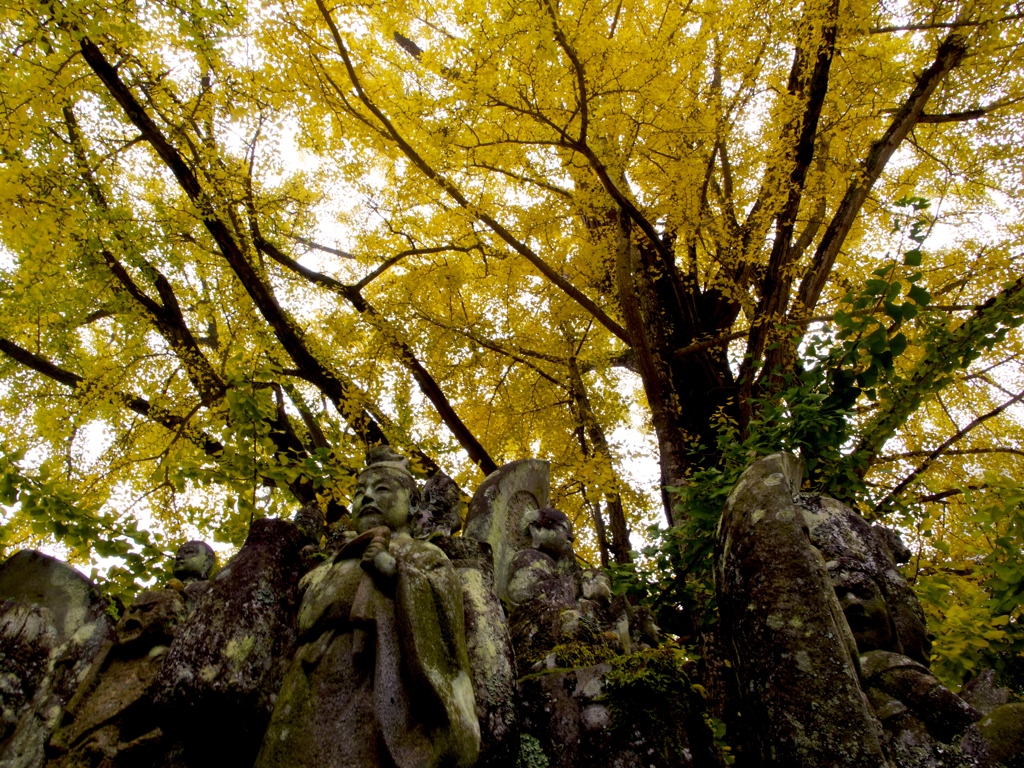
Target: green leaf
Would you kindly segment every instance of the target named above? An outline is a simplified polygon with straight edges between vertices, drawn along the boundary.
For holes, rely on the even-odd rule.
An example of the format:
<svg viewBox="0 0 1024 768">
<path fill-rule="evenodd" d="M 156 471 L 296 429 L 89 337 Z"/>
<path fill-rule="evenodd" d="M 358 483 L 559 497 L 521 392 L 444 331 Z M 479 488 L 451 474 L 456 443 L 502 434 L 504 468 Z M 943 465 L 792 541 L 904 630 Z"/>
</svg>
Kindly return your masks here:
<svg viewBox="0 0 1024 768">
<path fill-rule="evenodd" d="M 917 285 L 913 285 L 908 293 L 908 297 L 921 307 L 927 306 L 931 300 L 931 296 L 929 292 L 923 288 Z"/>
<path fill-rule="evenodd" d="M 889 342 L 889 347 L 890 351 L 894 357 L 900 356 L 907 349 L 908 341 L 905 335 L 901 332 L 892 337 Z"/>
</svg>

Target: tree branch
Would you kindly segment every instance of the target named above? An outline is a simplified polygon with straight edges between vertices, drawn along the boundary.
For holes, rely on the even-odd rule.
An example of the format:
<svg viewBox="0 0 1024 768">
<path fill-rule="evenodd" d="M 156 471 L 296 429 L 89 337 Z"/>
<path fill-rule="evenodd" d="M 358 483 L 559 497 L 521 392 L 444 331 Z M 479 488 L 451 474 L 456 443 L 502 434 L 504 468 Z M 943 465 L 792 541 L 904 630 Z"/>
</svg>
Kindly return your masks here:
<svg viewBox="0 0 1024 768">
<path fill-rule="evenodd" d="M 949 447 L 957 442 L 982 423 L 1002 413 L 1011 406 L 1024 400 L 1024 390 L 1007 401 L 988 412 L 976 418 L 955 433 L 930 453 L 919 465 L 894 487 L 878 506 L 879 513 L 884 514 L 894 503 L 896 498 L 907 486 L 928 469 L 935 460 L 944 454 Z"/>
<path fill-rule="evenodd" d="M 833 0 L 824 19 L 813 70 L 808 76 L 803 76 L 800 50 L 795 55 L 789 90 L 794 94 L 806 94 L 806 105 L 801 116 L 790 128 L 797 136 L 789 180 L 787 201 L 776 217 L 776 233 L 765 276 L 762 282 L 760 300 L 754 314 L 744 360 L 739 378 L 739 401 L 744 412 L 749 406 L 757 368 L 764 358 L 761 375 L 774 376 L 776 370 L 792 352 L 788 344 L 778 344 L 774 350 L 766 350 L 767 342 L 778 320 L 786 315 L 793 279 L 791 265 L 795 251 L 791 245 L 806 178 L 814 156 L 815 142 L 824 100 L 828 90 L 830 71 L 835 45 L 839 8 L 839 0 Z"/>
<path fill-rule="evenodd" d="M 420 171 L 426 177 L 434 182 L 461 207 L 471 213 L 511 248 L 525 258 L 547 279 L 580 305 L 608 330 L 627 344 L 631 343 L 628 333 L 591 300 L 564 278 L 529 247 L 515 237 L 495 219 L 472 204 L 453 183 L 433 168 L 408 142 L 364 90 L 349 56 L 339 30 L 322 0 L 316 0 L 318 9 L 328 25 L 351 82 L 358 98 L 380 123 L 388 136 Z"/>
<path fill-rule="evenodd" d="M 962 61 L 967 51 L 965 43 L 954 33 L 945 39 L 938 48 L 935 60 L 928 69 L 919 76 L 916 85 L 882 137 L 874 143 L 859 173 L 854 176 L 816 251 L 811 264 L 799 288 L 798 299 L 807 313 L 815 307 L 840 250 L 870 191 L 895 151 L 919 120 L 929 99 L 946 75 Z"/>
<path fill-rule="evenodd" d="M 114 396 L 128 408 L 139 415 L 174 432 L 183 434 L 207 454 L 212 456 L 221 453 L 224 448 L 222 444 L 202 432 L 189 427 L 187 420 L 151 403 L 143 398 L 114 390 Z M 37 355 L 5 338 L 0 337 L 0 351 L 13 360 L 30 369 L 77 392 L 86 392 L 90 385 L 83 376 L 66 370 Z"/>
<path fill-rule="evenodd" d="M 1019 20 L 1024 18 L 1024 14 L 1013 14 L 990 21 L 965 21 L 939 22 L 883 27 L 874 27 L 869 29 L 869 34 L 879 34 L 912 31 L 924 31 L 940 29 L 951 29 L 980 26 L 987 24 Z"/>
<path fill-rule="evenodd" d="M 157 302 L 140 289 L 120 262 L 107 248 L 100 248 L 103 260 L 121 287 L 148 315 L 153 324 L 182 362 L 203 406 L 209 406 L 223 398 L 227 386 L 199 348 L 197 341 L 188 326 L 170 283 L 162 273 L 146 260 L 144 268 L 152 277 L 161 302 Z M 106 213 L 111 213 L 110 205 L 91 172 L 86 155 L 86 151 L 73 109 L 65 105 L 63 112 L 73 152 L 88 193 L 95 206 Z"/>
<path fill-rule="evenodd" d="M 950 450 L 944 452 L 942 456 L 962 456 L 996 454 L 1007 454 L 1024 457 L 1024 450 L 1007 447 L 995 447 L 993 448 L 981 448 Z M 875 463 L 890 463 L 910 458 L 930 457 L 933 452 L 925 451 L 911 451 L 902 453 L 883 456 L 877 458 Z"/>
<path fill-rule="evenodd" d="M 351 253 L 319 244 L 307 238 L 295 235 L 290 235 L 292 239 L 312 249 L 332 254 L 346 259 L 355 260 L 357 257 Z"/>
<path fill-rule="evenodd" d="M 441 419 L 472 460 L 484 474 L 488 475 L 497 470 L 498 466 L 458 415 L 440 386 L 419 360 L 409 345 L 399 338 L 375 309 L 355 287 L 347 286 L 332 278 L 304 267 L 288 257 L 260 234 L 257 223 L 253 218 L 250 223 L 254 243 L 259 250 L 286 268 L 346 299 L 357 311 L 370 317 L 378 327 L 386 329 L 385 334 L 398 353 L 400 361 L 413 376 L 425 396 L 430 400 Z"/>
<path fill-rule="evenodd" d="M 197 178 L 177 151 L 167 140 L 153 120 L 144 110 L 96 45 L 87 36 L 80 39 L 80 47 L 86 62 L 168 168 L 198 210 L 205 227 L 265 320 L 269 323 L 282 346 L 308 378 L 328 396 L 365 445 L 388 444 L 388 439 L 378 422 L 369 415 L 361 398 L 350 384 L 326 369 L 309 350 L 302 337 L 278 303 L 269 286 L 265 284 L 230 233 L 228 226 L 216 216 L 212 202 L 203 190 Z M 415 458 L 429 471 L 437 471 L 437 463 L 421 452 Z"/>
</svg>

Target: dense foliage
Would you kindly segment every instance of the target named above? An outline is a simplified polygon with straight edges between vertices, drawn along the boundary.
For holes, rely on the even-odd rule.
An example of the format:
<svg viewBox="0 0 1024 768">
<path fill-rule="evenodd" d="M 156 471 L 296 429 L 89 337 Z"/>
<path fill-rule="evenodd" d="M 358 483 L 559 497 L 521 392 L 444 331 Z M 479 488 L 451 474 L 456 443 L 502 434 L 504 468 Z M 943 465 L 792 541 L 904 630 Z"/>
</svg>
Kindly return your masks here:
<svg viewBox="0 0 1024 768">
<path fill-rule="evenodd" d="M 77 562 L 114 557 L 110 588 L 124 590 L 153 573 L 171 544 L 196 534 L 238 544 L 254 516 L 281 514 L 313 499 L 340 516 L 367 445 L 388 441 L 411 455 L 423 475 L 442 467 L 470 491 L 499 464 L 529 455 L 552 461 L 554 501 L 574 517 L 587 558 L 624 564 L 661 507 L 672 527 L 624 579 L 656 602 L 707 591 L 702 571 L 721 500 L 749 457 L 786 447 L 808 462 L 808 488 L 838 495 L 903 530 L 917 555 L 909 570 L 930 610 L 947 678 L 958 678 L 1016 637 L 1024 577 L 1021 475 L 1024 155 L 1024 9 L 1014 1 L 698 0 L 456 0 L 361 3 L 166 0 L 96 3 L 0 1 L 0 410 L 0 549 L 59 544 Z M 636 475 L 637 459 L 654 453 L 661 471 L 656 482 Z"/>
</svg>

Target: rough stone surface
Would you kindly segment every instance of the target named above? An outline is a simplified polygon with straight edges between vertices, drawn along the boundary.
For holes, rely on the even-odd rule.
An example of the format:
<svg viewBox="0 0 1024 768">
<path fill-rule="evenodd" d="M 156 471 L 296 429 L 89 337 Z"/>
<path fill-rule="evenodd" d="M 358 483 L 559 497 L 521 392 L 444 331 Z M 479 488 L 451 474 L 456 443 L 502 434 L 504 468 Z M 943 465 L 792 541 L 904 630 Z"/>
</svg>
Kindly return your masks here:
<svg viewBox="0 0 1024 768">
<path fill-rule="evenodd" d="M 1024 703 L 1011 703 L 996 707 L 978 723 L 978 729 L 987 742 L 990 764 L 1002 763 L 1007 768 L 1024 768 Z"/>
<path fill-rule="evenodd" d="M 514 766 L 517 760 L 519 743 L 518 710 L 520 698 L 513 647 L 503 610 L 493 585 L 493 560 L 489 544 L 465 537 L 443 537 L 434 541 L 450 559 L 462 583 L 467 647 L 473 680 L 477 714 L 481 731 L 481 751 L 477 765 L 481 768 L 502 768 Z"/>
<path fill-rule="evenodd" d="M 48 675 L 50 656 L 57 644 L 57 632 L 49 611 L 44 607 L 5 600 L 0 606 L 0 745 L 5 745 L 13 735 L 20 719 L 28 710 Z"/>
<path fill-rule="evenodd" d="M 547 507 L 549 500 L 549 482 L 550 468 L 548 462 L 534 459 L 527 459 L 509 463 L 487 477 L 474 494 L 468 510 L 464 535 L 488 543 L 493 549 L 495 584 L 499 597 L 504 601 L 507 597 L 507 586 L 511 575 L 512 561 L 517 552 L 531 546 L 521 522 L 525 513 Z"/>
<path fill-rule="evenodd" d="M 0 568 L 0 684 L 4 701 L 3 738 L 0 742 L 0 765 L 4 768 L 36 768 L 44 763 L 44 744 L 60 722 L 64 706 L 85 678 L 97 656 L 113 642 L 113 625 L 105 611 L 105 602 L 90 581 L 69 565 L 41 553 L 25 550 L 12 555 Z"/>
<path fill-rule="evenodd" d="M 448 476 L 442 473 L 435 473 L 423 486 L 420 500 L 415 511 L 413 529 L 415 537 L 431 540 L 438 536 L 449 536 L 461 530 L 462 526 L 462 512 L 464 505 L 461 491 L 456 483 Z"/>
<path fill-rule="evenodd" d="M 117 628 L 118 642 L 98 657 L 89 673 L 67 705 L 62 724 L 51 737 L 48 748 L 50 768 L 73 768 L 96 765 L 125 766 L 143 763 L 156 765 L 167 748 L 151 698 L 151 689 L 165 657 L 174 632 L 187 615 L 184 597 L 173 589 L 142 592 L 125 613 Z"/>
<path fill-rule="evenodd" d="M 943 686 L 923 665 L 904 655 L 881 650 L 874 650 L 862 655 L 860 659 L 862 683 L 876 714 L 881 721 L 890 747 L 900 743 L 912 743 L 925 747 L 932 742 L 955 743 L 968 727 L 980 718 L 980 713 Z"/>
<path fill-rule="evenodd" d="M 690 735 L 707 729 L 697 711 L 684 705 L 681 710 L 688 713 L 675 722 L 671 749 L 665 749 L 665 734 L 649 722 L 616 708 L 614 698 L 609 695 L 605 677 L 612 669 L 608 663 L 573 670 L 555 670 L 527 676 L 521 680 L 523 692 L 522 727 L 524 754 L 521 765 L 529 760 L 555 768 L 574 768 L 581 766 L 612 768 L 674 768 L 681 766 L 699 766 L 703 768 L 718 765 L 707 739 L 695 743 Z M 651 701 L 652 706 L 666 711 L 681 702 Z"/>
<path fill-rule="evenodd" d="M 802 495 L 799 501 L 799 507 L 807 524 L 810 540 L 823 556 L 833 584 L 840 593 L 840 582 L 848 582 L 854 594 L 862 586 L 869 590 L 877 590 L 881 604 L 879 610 L 889 613 L 885 638 L 875 637 L 867 648 L 861 625 L 872 621 L 861 596 L 850 594 L 849 599 L 861 602 L 852 612 L 847 602 L 847 595 L 840 594 L 840 601 L 858 644 L 859 651 L 884 650 L 900 653 L 928 667 L 931 644 L 927 631 L 923 611 L 911 588 L 897 568 L 897 559 L 905 548 L 896 533 L 876 525 L 872 526 L 853 510 L 834 499 L 813 495 Z"/>
<path fill-rule="evenodd" d="M 987 715 L 996 707 L 1009 703 L 1010 692 L 1008 688 L 997 686 L 995 682 L 995 672 L 991 668 L 980 671 L 979 675 L 963 686 L 959 696 L 980 712 Z"/>
<path fill-rule="evenodd" d="M 285 668 L 295 649 L 296 635 L 295 623 L 299 601 L 298 583 L 306 567 L 300 553 L 304 540 L 294 523 L 277 519 L 256 519 L 242 548 L 211 580 L 209 590 L 174 639 L 154 686 L 156 703 L 163 712 L 164 729 L 182 743 L 193 765 L 249 765 L 256 756 Z"/>
<path fill-rule="evenodd" d="M 803 471 L 796 458 L 788 454 L 774 454 L 754 462 L 743 474 L 728 499 L 720 523 L 716 548 L 716 582 L 723 637 L 728 640 L 743 714 L 742 741 L 744 760 L 767 766 L 886 766 L 877 723 L 858 684 L 854 641 L 845 621 L 822 556 L 809 540 L 806 522 L 797 504 Z"/>
</svg>

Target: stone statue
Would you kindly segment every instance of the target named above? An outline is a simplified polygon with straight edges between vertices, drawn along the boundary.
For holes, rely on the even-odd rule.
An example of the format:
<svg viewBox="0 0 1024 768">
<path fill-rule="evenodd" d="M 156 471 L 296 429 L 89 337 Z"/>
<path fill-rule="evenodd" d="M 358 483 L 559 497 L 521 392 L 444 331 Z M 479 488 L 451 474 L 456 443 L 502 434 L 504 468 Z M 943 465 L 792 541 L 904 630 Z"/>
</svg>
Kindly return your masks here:
<svg viewBox="0 0 1024 768">
<path fill-rule="evenodd" d="M 580 592 L 580 569 L 576 564 L 573 546 L 574 536 L 569 518 L 562 511 L 550 508 L 529 511 L 523 516 L 521 524 L 531 546 L 521 550 L 513 557 L 508 588 L 508 601 L 516 606 L 542 596 L 547 603 L 575 607 L 575 602 Z"/>
<path fill-rule="evenodd" d="M 406 461 L 385 446 L 370 451 L 365 469 L 359 474 L 352 505 L 352 517 L 357 536 L 302 580 L 303 595 L 298 618 L 299 645 L 284 680 L 256 765 L 260 768 L 346 768 L 356 766 L 399 768 L 467 768 L 475 763 L 481 747 L 466 645 L 462 586 L 451 562 L 437 546 L 411 537 L 412 516 L 419 493 Z"/>
<path fill-rule="evenodd" d="M 731 640 L 738 696 L 746 706 L 743 714 L 758 726 L 745 748 L 766 765 L 991 766 L 1011 755 L 1024 753 L 1024 707 L 998 706 L 985 715 L 944 686 L 929 670 L 930 640 L 919 601 L 896 566 L 910 555 L 896 533 L 867 523 L 859 514 L 836 500 L 800 492 L 802 467 L 794 455 L 779 453 L 759 459 L 746 470 L 729 496 L 720 525 L 716 554 L 716 584 L 723 625 Z"/>
<path fill-rule="evenodd" d="M 258 518 L 252 523 L 242 548 L 206 582 L 193 582 L 185 590 L 204 584 L 207 590 L 188 619 L 179 626 L 153 686 L 153 697 L 169 749 L 192 768 L 228 765 L 251 765 L 259 749 L 286 669 L 297 645 L 296 621 L 300 602 L 299 581 L 310 570 L 302 552 L 308 540 L 293 521 L 275 518 Z"/>
<path fill-rule="evenodd" d="M 195 582 L 208 580 L 216 564 L 216 555 L 213 549 L 203 541 L 194 540 L 186 543 L 179 548 L 175 554 L 172 566 L 172 574 L 186 585 Z"/>
<path fill-rule="evenodd" d="M 436 473 L 424 485 L 416 510 L 413 525 L 413 536 L 429 540 L 441 536 L 449 536 L 461 530 L 462 525 L 460 512 L 462 507 L 461 493 L 456 483 L 444 473 Z"/>
<path fill-rule="evenodd" d="M 209 579 L 217 563 L 215 551 L 205 542 L 194 540 L 185 543 L 176 552 L 172 561 L 172 573 L 174 577 L 167 585 L 183 594 L 187 608 L 192 611 L 201 597 L 210 589 Z"/>
<path fill-rule="evenodd" d="M 811 543 L 799 502 L 803 468 L 797 458 L 785 452 L 757 459 L 740 477 L 726 503 L 718 528 L 715 557 L 715 579 L 721 627 L 736 702 L 729 703 L 726 712 L 743 711 L 743 728 L 737 728 L 737 748 L 745 763 L 790 768 L 828 765 L 864 768 L 888 766 L 881 730 L 860 686 L 855 641 L 848 626 L 821 553 Z"/>
<path fill-rule="evenodd" d="M 624 600 L 613 600 L 608 575 L 595 569 L 582 570 L 577 562 L 573 546 L 574 537 L 569 517 L 559 510 L 547 507 L 525 512 L 520 522 L 530 546 L 521 550 L 512 558 L 507 591 L 510 629 L 519 664 L 538 666 L 556 646 L 577 642 L 607 646 L 616 653 L 631 650 L 630 627 Z"/>
<path fill-rule="evenodd" d="M 163 734 L 157 724 L 150 697 L 152 685 L 159 671 L 177 627 L 185 620 L 187 613 L 184 598 L 173 588 L 141 592 L 123 615 L 116 628 L 117 641 L 98 657 L 92 669 L 67 705 L 62 724 L 52 737 L 48 749 L 51 756 L 48 765 L 57 768 L 76 768 L 89 765 L 128 765 L 156 763 L 163 749 Z"/>
<path fill-rule="evenodd" d="M 906 561 L 909 554 L 896 532 L 868 524 L 858 513 L 832 498 L 803 494 L 798 501 L 811 543 L 821 554 L 840 605 L 855 642 L 860 681 L 877 718 L 881 721 L 889 756 L 900 765 L 937 750 L 937 743 L 954 743 L 969 726 L 980 718 L 980 713 L 941 684 L 928 670 L 931 643 L 922 609 L 911 588 L 897 568 L 897 560 Z"/>
</svg>

